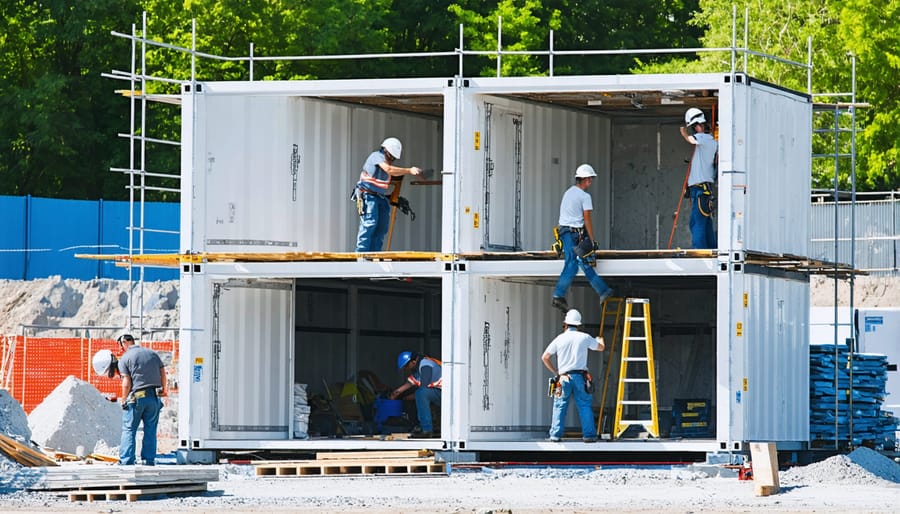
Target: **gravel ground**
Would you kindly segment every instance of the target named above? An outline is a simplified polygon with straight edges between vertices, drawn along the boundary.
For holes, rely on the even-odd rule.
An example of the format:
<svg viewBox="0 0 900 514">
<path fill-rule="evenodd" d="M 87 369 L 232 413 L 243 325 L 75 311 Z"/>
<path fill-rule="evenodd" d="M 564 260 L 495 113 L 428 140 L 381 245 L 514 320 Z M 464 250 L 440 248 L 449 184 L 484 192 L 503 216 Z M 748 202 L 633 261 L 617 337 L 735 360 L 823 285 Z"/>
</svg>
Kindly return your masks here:
<svg viewBox="0 0 900 514">
<path fill-rule="evenodd" d="M 817 464 L 781 473 L 781 493 L 767 497 L 755 497 L 752 482 L 711 476 L 691 468 L 570 470 L 555 468 L 483 470 L 453 473 L 449 476 L 311 477 L 255 478 L 252 466 L 220 465 L 220 481 L 209 484 L 209 492 L 198 496 L 144 500 L 128 503 L 122 501 L 74 502 L 46 493 L 33 493 L 20 490 L 0 495 L 0 510 L 7 512 L 223 512 L 302 512 L 450 513 L 627 512 L 830 512 L 881 513 L 896 512 L 900 496 L 900 483 L 869 473 L 846 456 L 838 456 Z M 875 471 L 892 476 L 900 467 L 879 455 Z M 831 477 L 827 482 L 817 481 L 822 476 Z"/>
</svg>

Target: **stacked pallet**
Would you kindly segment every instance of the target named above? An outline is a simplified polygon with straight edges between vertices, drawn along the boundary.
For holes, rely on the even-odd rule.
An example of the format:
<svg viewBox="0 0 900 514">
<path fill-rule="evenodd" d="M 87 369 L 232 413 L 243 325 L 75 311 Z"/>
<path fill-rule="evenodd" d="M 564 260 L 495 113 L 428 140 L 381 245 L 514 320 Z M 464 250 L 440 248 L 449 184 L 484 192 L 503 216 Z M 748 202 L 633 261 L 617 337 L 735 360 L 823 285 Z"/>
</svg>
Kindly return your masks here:
<svg viewBox="0 0 900 514">
<path fill-rule="evenodd" d="M 893 449 L 896 444 L 897 419 L 892 412 L 881 410 L 886 396 L 885 386 L 887 378 L 887 356 L 876 354 L 850 353 L 845 344 L 810 345 L 810 438 L 812 442 L 829 443 L 849 443 L 854 446 L 869 445 L 881 449 Z M 853 433 L 850 437 L 851 418 Z"/>
<path fill-rule="evenodd" d="M 207 491 L 208 483 L 219 479 L 218 469 L 201 466 L 93 466 L 74 465 L 54 468 L 48 468 L 41 481 L 29 487 L 29 490 L 49 492 L 68 497 L 70 501 L 126 500 L 133 501 L 161 496 L 203 493 Z"/>
<path fill-rule="evenodd" d="M 445 463 L 435 461 L 432 452 L 425 450 L 404 451 L 336 452 L 318 453 L 316 460 L 288 461 L 254 461 L 257 477 L 291 477 L 337 475 L 442 475 L 447 473 Z"/>
</svg>

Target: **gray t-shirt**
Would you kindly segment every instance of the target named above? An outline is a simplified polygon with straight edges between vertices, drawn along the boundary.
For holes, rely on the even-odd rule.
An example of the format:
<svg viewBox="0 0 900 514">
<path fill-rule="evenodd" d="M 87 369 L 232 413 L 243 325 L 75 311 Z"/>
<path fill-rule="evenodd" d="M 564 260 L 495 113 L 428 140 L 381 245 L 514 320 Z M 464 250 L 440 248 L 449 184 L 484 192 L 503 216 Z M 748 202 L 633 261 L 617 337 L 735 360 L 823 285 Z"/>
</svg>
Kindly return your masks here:
<svg viewBox="0 0 900 514">
<path fill-rule="evenodd" d="M 560 213 L 558 223 L 561 226 L 575 227 L 580 228 L 584 226 L 584 211 L 588 211 L 592 210 L 592 201 L 591 197 L 588 193 L 577 186 L 573 184 L 564 194 L 560 206 Z"/>
<path fill-rule="evenodd" d="M 695 185 L 706 182 L 714 182 L 716 177 L 715 164 L 715 159 L 718 147 L 718 142 L 709 134 L 703 132 L 692 135 L 697 142 L 695 151 L 692 158 L 688 185 Z"/>
<path fill-rule="evenodd" d="M 150 387 L 162 387 L 161 374 L 160 370 L 163 366 L 162 361 L 155 351 L 135 345 L 127 350 L 118 362 L 118 368 L 121 375 L 131 377 L 132 383 L 132 391 L 136 391 Z"/>
</svg>

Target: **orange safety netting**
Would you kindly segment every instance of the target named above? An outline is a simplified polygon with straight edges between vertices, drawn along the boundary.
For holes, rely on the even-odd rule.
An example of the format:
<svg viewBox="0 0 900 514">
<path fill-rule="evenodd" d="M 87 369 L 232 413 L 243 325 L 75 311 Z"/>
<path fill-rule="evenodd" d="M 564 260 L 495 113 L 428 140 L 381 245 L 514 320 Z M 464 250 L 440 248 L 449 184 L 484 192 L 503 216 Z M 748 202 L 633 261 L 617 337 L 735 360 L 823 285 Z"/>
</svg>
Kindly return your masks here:
<svg viewBox="0 0 900 514">
<path fill-rule="evenodd" d="M 22 406 L 26 413 L 30 412 L 66 378 L 71 375 L 90 383 L 106 396 L 115 397 L 120 393 L 120 377 L 110 378 L 96 375 L 91 365 L 92 356 L 99 350 L 108 349 L 118 356 L 122 353 L 115 340 L 79 338 L 42 338 L 18 336 L 0 336 L 0 388 L 5 388 Z M 174 378 L 178 359 L 178 341 L 141 341 L 140 345 L 158 352 L 172 354 L 171 365 L 166 369 L 169 376 Z"/>
</svg>

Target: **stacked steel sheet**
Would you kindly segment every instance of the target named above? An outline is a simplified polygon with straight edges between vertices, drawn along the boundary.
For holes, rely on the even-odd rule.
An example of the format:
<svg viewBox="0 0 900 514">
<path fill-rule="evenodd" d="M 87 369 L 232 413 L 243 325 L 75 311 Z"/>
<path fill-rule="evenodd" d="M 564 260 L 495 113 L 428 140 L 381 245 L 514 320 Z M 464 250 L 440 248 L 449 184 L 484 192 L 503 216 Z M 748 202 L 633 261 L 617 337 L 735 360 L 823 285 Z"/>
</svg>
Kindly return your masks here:
<svg viewBox="0 0 900 514">
<path fill-rule="evenodd" d="M 815 344 L 810 346 L 810 440 L 816 443 L 850 443 L 854 446 L 864 445 L 893 450 L 897 441 L 898 419 L 891 412 L 881 410 L 886 395 L 885 388 L 888 364 L 886 355 L 849 352 L 846 345 Z M 851 408 L 852 412 L 852 438 L 851 433 Z"/>
</svg>

